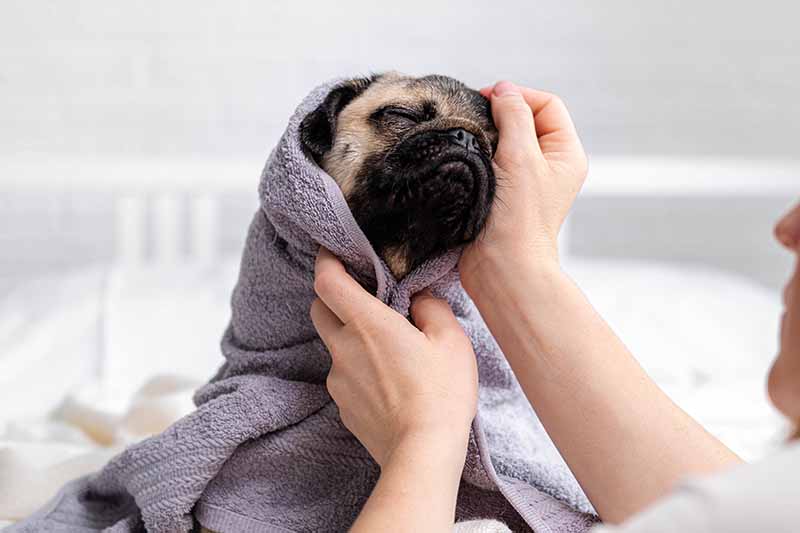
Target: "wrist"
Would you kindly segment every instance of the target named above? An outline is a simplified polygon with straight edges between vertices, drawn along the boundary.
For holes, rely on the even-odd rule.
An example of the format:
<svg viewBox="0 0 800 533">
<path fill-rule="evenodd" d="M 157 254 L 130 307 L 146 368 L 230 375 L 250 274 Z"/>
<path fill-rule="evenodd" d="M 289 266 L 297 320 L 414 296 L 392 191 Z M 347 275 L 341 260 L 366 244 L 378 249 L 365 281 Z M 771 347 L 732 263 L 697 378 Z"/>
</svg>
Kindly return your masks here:
<svg viewBox="0 0 800 533">
<path fill-rule="evenodd" d="M 563 275 L 556 246 L 526 246 L 514 250 L 504 249 L 482 250 L 480 256 L 470 263 L 461 274 L 464 288 L 479 308 L 482 304 L 505 299 L 520 294 L 520 285 L 535 284 L 533 288 L 541 283 Z"/>
<path fill-rule="evenodd" d="M 425 432 L 407 433 L 390 452 L 382 465 L 378 483 L 351 531 L 449 531 L 453 524 L 459 485 L 466 455 L 469 432 Z"/>
<path fill-rule="evenodd" d="M 550 352 L 545 347 L 548 328 L 552 327 L 553 312 L 545 311 L 569 297 L 575 286 L 557 261 L 530 256 L 520 256 L 508 260 L 505 264 L 482 271 L 479 283 L 465 288 L 472 299 L 485 322 L 513 367 L 521 355 L 540 356 Z M 523 345 L 528 348 L 520 350 Z"/>
<path fill-rule="evenodd" d="M 397 441 L 396 445 L 391 448 L 381 466 L 383 470 L 396 466 L 406 468 L 409 463 L 414 466 L 428 468 L 433 467 L 440 470 L 455 473 L 459 476 L 463 468 L 469 436 L 469 426 L 459 427 L 439 427 L 430 429 L 410 431 L 403 434 Z"/>
</svg>

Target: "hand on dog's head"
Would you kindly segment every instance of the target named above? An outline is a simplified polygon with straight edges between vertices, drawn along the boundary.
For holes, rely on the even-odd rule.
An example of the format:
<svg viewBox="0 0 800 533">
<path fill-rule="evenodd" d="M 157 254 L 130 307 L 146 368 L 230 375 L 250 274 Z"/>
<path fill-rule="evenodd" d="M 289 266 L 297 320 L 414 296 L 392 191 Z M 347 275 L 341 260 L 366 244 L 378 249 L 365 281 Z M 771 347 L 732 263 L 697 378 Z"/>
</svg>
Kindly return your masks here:
<svg viewBox="0 0 800 533">
<path fill-rule="evenodd" d="M 493 201 L 496 186 L 491 159 L 497 140 L 488 99 L 453 78 L 435 75 L 416 78 L 392 73 L 350 80 L 334 88 L 320 105 L 301 122 L 301 140 L 306 151 L 339 185 L 356 220 L 379 255 L 383 257 L 396 277 L 400 278 L 427 259 L 475 239 L 484 225 Z"/>
</svg>

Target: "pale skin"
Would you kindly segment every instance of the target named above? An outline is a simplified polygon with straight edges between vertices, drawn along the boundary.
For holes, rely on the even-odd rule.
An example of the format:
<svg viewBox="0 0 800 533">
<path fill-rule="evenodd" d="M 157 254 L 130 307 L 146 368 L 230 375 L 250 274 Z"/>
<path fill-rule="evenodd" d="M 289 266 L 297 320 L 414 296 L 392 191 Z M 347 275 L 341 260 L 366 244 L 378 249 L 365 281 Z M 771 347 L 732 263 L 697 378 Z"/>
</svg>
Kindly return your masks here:
<svg viewBox="0 0 800 533">
<path fill-rule="evenodd" d="M 619 523 L 669 493 L 679 479 L 718 472 L 740 462 L 739 458 L 672 402 L 648 376 L 559 265 L 557 234 L 587 174 L 587 160 L 565 105 L 554 95 L 501 82 L 481 91 L 490 99 L 500 138 L 494 164 L 500 187 L 484 236 L 465 251 L 459 266 L 463 283 L 501 347 L 542 422 L 604 522 Z M 351 531 L 449 531 L 453 525 L 458 484 L 465 456 L 469 426 L 477 408 L 477 373 L 473 350 L 447 304 L 424 292 L 413 299 L 411 311 L 415 326 L 365 291 L 345 271 L 341 263 L 326 250 L 321 250 L 316 264 L 316 300 L 310 310 L 314 324 L 333 356 L 328 386 L 346 424 L 382 467 L 379 481 Z M 800 420 L 800 284 L 797 272 L 785 293 L 786 310 L 781 351 L 770 376 L 770 394 L 777 407 L 793 420 Z M 776 226 L 777 239 L 800 258 L 800 211 L 797 207 Z"/>
</svg>

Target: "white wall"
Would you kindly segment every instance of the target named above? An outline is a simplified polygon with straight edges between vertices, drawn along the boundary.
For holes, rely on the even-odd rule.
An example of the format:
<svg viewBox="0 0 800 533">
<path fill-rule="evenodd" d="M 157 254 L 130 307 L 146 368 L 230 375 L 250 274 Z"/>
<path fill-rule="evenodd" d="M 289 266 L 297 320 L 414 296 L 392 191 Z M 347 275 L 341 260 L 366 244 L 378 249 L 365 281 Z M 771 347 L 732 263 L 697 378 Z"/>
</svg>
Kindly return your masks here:
<svg viewBox="0 0 800 533">
<path fill-rule="evenodd" d="M 162 188 L 180 183 L 177 205 L 182 214 L 196 195 L 234 185 L 221 210 L 224 226 L 217 231 L 223 251 L 236 253 L 255 199 L 252 195 L 261 165 L 294 106 L 312 86 L 330 77 L 393 69 L 414 73 L 445 73 L 477 86 L 502 77 L 557 92 L 567 99 L 594 165 L 589 187 L 576 206 L 569 234 L 572 252 L 589 255 L 691 261 L 737 270 L 773 287 L 780 285 L 790 262 L 770 241 L 769 226 L 800 188 L 800 104 L 800 32 L 797 28 L 800 5 L 789 0 L 737 1 L 711 0 L 652 2 L 637 0 L 582 0 L 486 2 L 444 2 L 431 0 L 304 2 L 285 0 L 176 0 L 157 2 L 7 0 L 0 3 L 0 238 L 5 252 L 0 258 L 0 279 L 111 260 L 119 249 L 120 202 L 137 186 L 145 218 L 156 212 Z M 152 256 L 161 228 L 146 221 L 143 255 Z M 700 189 L 693 184 L 695 161 L 711 161 L 717 172 L 704 172 Z M 603 160 L 626 161 L 636 157 L 633 167 L 600 164 Z M 752 200 L 727 201 L 731 192 Z"/>
<path fill-rule="evenodd" d="M 182 0 L 155 2 L 10 0 L 0 3 L 0 155 L 23 152 L 141 154 L 264 154 L 295 104 L 310 87 L 326 78 L 393 68 L 414 73 L 444 72 L 478 86 L 504 76 L 565 95 L 592 154 L 687 154 L 796 157 L 800 125 L 800 32 L 796 29 L 800 5 L 790 0 L 737 1 L 723 0 L 685 0 L 661 2 L 634 0 L 580 0 L 492 2 L 440 2 L 431 0 L 304 2 L 285 0 Z"/>
</svg>

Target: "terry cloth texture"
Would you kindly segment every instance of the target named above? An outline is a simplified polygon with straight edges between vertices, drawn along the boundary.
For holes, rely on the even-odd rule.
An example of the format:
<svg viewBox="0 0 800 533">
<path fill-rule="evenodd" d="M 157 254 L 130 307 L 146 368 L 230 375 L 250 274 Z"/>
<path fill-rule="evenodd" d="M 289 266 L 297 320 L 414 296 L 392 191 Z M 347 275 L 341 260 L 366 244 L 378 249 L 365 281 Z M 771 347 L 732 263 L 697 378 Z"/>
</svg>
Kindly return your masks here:
<svg viewBox="0 0 800 533">
<path fill-rule="evenodd" d="M 356 223 L 337 184 L 302 151 L 298 126 L 340 80 L 335 80 L 315 89 L 299 106 L 262 172 L 259 190 L 261 203 L 248 232 L 238 283 L 232 297 L 232 320 L 221 341 L 225 362 L 210 382 L 195 393 L 197 409 L 160 434 L 129 447 L 97 473 L 69 482 L 45 508 L 7 531 L 16 532 L 80 532 L 104 530 L 114 532 L 190 532 L 195 518 L 206 528 L 220 532 L 293 531 L 344 531 L 351 525 L 375 483 L 380 470 L 367 452 L 344 427 L 324 385 L 331 361 L 308 316 L 313 297 L 313 266 L 320 244 L 343 260 L 351 273 L 388 305 L 407 316 L 411 295 L 426 287 L 449 302 L 472 342 L 478 359 L 480 388 L 478 415 L 473 424 L 457 507 L 458 521 L 489 517 L 506 523 L 513 531 L 582 532 L 595 521 L 590 505 L 527 402 L 501 352 L 459 282 L 456 268 L 459 250 L 431 260 L 398 281 L 375 252 Z"/>
</svg>

